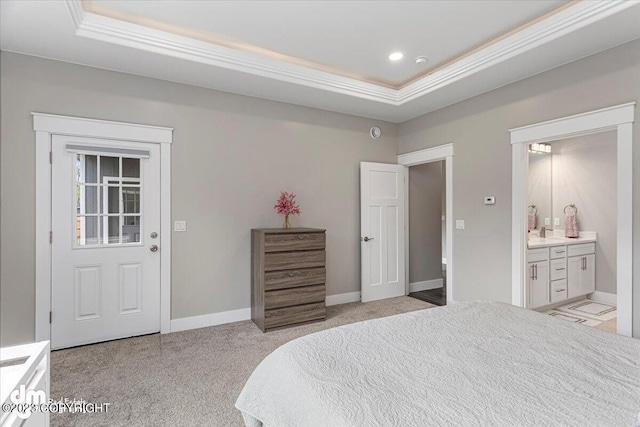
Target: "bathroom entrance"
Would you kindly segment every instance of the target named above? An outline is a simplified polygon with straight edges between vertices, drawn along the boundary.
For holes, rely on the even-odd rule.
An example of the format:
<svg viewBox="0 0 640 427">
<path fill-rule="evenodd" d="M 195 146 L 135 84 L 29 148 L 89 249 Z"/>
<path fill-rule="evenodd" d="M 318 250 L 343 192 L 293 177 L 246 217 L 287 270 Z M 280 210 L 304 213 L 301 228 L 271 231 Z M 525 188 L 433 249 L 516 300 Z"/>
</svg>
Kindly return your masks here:
<svg viewBox="0 0 640 427">
<path fill-rule="evenodd" d="M 514 305 L 535 309 L 577 323 L 588 324 L 594 319 L 604 329 L 616 329 L 617 333 L 628 336 L 639 336 L 640 327 L 633 329 L 633 182 L 632 177 L 634 103 L 628 103 L 510 130 L 512 149 L 512 201 L 513 205 L 512 216 L 512 301 Z M 535 196 L 537 189 L 529 188 L 529 177 L 546 168 L 540 159 L 532 160 L 528 156 L 541 153 L 550 154 L 551 175 L 546 181 L 551 184 L 551 197 Z M 576 320 L 568 316 L 584 318 Z"/>
<path fill-rule="evenodd" d="M 615 131 L 607 131 L 555 141 L 530 144 L 528 152 L 529 164 L 527 182 L 528 213 L 527 218 L 527 269 L 531 272 L 525 285 L 525 306 L 546 313 L 559 319 L 615 332 L 617 328 L 617 278 L 616 271 L 617 245 L 617 140 Z"/>
</svg>

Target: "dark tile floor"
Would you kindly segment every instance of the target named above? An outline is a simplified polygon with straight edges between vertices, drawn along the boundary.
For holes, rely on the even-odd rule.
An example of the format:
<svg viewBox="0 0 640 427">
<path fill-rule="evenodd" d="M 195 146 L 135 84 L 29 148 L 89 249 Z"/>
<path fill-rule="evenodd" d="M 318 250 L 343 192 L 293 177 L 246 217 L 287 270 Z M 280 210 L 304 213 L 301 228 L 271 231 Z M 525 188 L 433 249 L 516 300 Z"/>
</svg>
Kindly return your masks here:
<svg viewBox="0 0 640 427">
<path fill-rule="evenodd" d="M 443 265 L 443 287 L 429 290 L 420 291 L 409 293 L 408 297 L 409 296 L 426 302 L 440 306 L 446 305 L 446 265 Z"/>
</svg>

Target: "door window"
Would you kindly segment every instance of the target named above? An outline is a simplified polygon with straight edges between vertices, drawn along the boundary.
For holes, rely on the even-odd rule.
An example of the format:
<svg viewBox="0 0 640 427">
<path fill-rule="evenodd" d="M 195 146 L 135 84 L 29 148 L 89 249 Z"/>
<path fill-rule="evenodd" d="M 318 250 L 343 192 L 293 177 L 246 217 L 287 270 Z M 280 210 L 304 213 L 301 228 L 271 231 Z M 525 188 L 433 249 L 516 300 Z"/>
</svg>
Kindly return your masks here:
<svg viewBox="0 0 640 427">
<path fill-rule="evenodd" d="M 76 203 L 74 247 L 87 247 L 141 244 L 142 207 L 141 159 L 107 155 L 76 153 L 74 190 Z"/>
</svg>

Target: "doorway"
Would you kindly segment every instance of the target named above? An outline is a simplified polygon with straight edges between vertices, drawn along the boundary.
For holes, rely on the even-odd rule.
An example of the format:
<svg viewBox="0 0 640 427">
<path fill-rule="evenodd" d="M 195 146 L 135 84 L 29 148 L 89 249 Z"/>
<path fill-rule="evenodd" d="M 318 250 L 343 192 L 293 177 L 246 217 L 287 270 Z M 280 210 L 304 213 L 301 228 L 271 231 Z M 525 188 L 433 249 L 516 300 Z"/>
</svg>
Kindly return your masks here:
<svg viewBox="0 0 640 427">
<path fill-rule="evenodd" d="M 580 135 L 594 134 L 610 130 L 615 132 L 617 145 L 616 208 L 617 237 L 616 242 L 616 282 L 617 332 L 622 335 L 633 336 L 633 185 L 632 177 L 633 147 L 632 131 L 634 118 L 635 102 L 624 104 L 518 128 L 511 130 L 513 183 L 512 214 L 512 270 L 513 274 L 512 289 L 512 304 L 519 306 L 526 307 L 526 290 L 525 284 L 528 280 L 527 251 L 528 234 L 527 229 L 529 212 L 527 198 L 527 178 L 529 166 L 528 151 L 530 145 L 571 138 Z"/>
<path fill-rule="evenodd" d="M 409 243 L 409 296 L 433 304 L 440 306 L 446 305 L 446 196 L 445 161 L 436 161 L 409 167 L 408 177 Z"/>
<path fill-rule="evenodd" d="M 52 297 L 51 338 L 52 348 L 61 348 L 157 332 L 160 330 L 160 259 L 159 255 L 160 205 L 160 148 L 155 144 L 72 137 L 56 135 L 52 139 L 52 237 Z"/>
<path fill-rule="evenodd" d="M 442 293 L 447 304 L 455 301 L 454 288 L 453 252 L 454 248 L 453 237 L 453 166 L 454 148 L 452 143 L 404 154 L 397 156 L 398 164 L 405 166 L 409 169 L 415 166 L 436 163 L 441 163 L 443 171 L 442 178 L 444 189 L 444 210 L 442 228 L 443 235 L 442 239 L 444 255 L 442 261 L 446 266 L 443 276 L 443 286 Z M 412 255 L 410 254 L 409 239 L 406 240 L 406 252 L 410 255 L 406 256 L 406 271 L 410 273 Z M 410 236 L 409 224 L 411 219 L 407 208 L 406 217 L 405 235 Z M 406 295 L 411 294 L 409 275 L 407 273 L 407 282 Z M 407 199 L 409 196 L 409 183 L 408 179 L 405 183 L 405 192 Z"/>
<path fill-rule="evenodd" d="M 54 349 L 155 332 L 170 333 L 171 224 L 170 219 L 170 145 L 172 141 L 172 129 L 168 128 L 37 113 L 33 113 L 36 138 L 36 284 L 35 341 L 50 340 Z"/>
</svg>

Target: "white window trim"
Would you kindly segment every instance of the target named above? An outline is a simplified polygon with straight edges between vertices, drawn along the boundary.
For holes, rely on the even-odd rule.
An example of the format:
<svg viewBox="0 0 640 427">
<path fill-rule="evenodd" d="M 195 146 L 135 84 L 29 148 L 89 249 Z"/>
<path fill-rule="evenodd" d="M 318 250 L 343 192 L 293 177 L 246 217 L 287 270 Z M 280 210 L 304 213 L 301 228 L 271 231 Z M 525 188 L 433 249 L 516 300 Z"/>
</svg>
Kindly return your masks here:
<svg viewBox="0 0 640 427">
<path fill-rule="evenodd" d="M 171 144 L 173 140 L 173 129 L 170 128 L 39 113 L 33 112 L 33 123 L 35 134 L 36 168 L 36 258 L 35 283 L 36 287 L 35 302 L 35 341 L 50 340 L 49 314 L 51 310 L 51 247 L 50 243 L 51 221 L 51 172 L 50 155 L 53 135 L 62 135 L 131 141 L 160 144 L 161 160 L 161 227 L 160 231 L 162 238 L 160 286 L 161 301 L 160 305 L 160 333 L 170 333 L 171 313 L 171 207 Z"/>
<path fill-rule="evenodd" d="M 617 135 L 617 299 L 617 326 L 619 335 L 633 336 L 633 172 L 633 143 L 632 128 L 634 120 L 635 101 L 616 106 L 517 128 L 510 130 L 512 151 L 512 304 L 524 307 L 525 299 L 524 285 L 526 280 L 526 270 L 525 266 L 527 237 L 526 224 L 527 209 L 526 188 L 528 169 L 528 144 L 536 142 L 545 142 L 613 130 Z"/>
<path fill-rule="evenodd" d="M 409 294 L 409 211 L 408 207 L 409 201 L 409 186 L 408 167 L 428 163 L 444 160 L 445 162 L 446 199 L 445 216 L 446 238 L 446 252 L 447 268 L 446 287 L 447 303 L 455 302 L 454 296 L 453 261 L 453 160 L 454 152 L 453 143 L 403 154 L 397 156 L 397 163 L 406 166 L 405 171 L 405 198 L 407 205 L 407 209 L 405 209 L 405 255 L 406 293 Z"/>
</svg>

